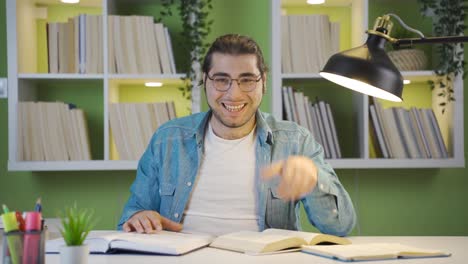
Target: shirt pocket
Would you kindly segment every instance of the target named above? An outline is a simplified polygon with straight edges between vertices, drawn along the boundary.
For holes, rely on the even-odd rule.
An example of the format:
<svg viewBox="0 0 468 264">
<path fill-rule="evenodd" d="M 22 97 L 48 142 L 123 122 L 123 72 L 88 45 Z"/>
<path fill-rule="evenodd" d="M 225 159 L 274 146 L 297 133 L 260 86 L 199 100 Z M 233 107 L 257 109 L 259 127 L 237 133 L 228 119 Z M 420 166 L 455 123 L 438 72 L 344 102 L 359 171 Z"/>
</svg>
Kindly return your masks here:
<svg viewBox="0 0 468 264">
<path fill-rule="evenodd" d="M 282 200 L 277 193 L 276 188 L 269 188 L 268 195 L 266 203 L 266 213 L 265 220 L 266 218 L 265 227 L 268 228 L 277 228 L 282 229 L 295 230 L 296 228 L 295 203 Z"/>
<path fill-rule="evenodd" d="M 176 187 L 174 184 L 168 183 L 161 183 L 159 191 L 161 199 L 160 210 L 160 214 L 166 217 L 167 217 L 171 214 L 170 213 L 174 199 L 174 196 Z"/>
</svg>

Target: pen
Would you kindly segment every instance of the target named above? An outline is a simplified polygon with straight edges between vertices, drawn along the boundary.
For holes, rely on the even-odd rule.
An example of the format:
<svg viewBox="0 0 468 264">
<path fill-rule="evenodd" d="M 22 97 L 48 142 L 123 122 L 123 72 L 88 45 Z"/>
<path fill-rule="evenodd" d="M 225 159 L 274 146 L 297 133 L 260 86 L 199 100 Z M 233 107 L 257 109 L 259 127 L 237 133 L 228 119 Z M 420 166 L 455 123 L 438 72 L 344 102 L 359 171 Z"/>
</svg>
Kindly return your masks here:
<svg viewBox="0 0 468 264">
<path fill-rule="evenodd" d="M 5 204 L 2 205 L 4 213 L 1 217 L 3 221 L 5 233 L 7 237 L 7 242 L 10 253 L 11 261 L 14 264 L 20 264 L 23 252 L 21 239 L 20 234 L 15 234 L 14 231 L 19 231 L 19 227 L 16 216 L 16 212 L 11 212 Z"/>
<path fill-rule="evenodd" d="M 34 211 L 39 212 L 43 211 L 42 210 L 41 197 L 39 197 L 36 202 Z"/>
</svg>

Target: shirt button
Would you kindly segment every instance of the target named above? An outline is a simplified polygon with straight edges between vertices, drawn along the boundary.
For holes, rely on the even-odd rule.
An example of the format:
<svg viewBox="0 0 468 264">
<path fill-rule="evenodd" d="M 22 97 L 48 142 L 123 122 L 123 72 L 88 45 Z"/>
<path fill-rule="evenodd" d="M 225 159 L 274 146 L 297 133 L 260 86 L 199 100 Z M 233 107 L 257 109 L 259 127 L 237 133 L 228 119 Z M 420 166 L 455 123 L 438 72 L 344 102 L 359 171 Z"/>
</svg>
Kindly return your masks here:
<svg viewBox="0 0 468 264">
<path fill-rule="evenodd" d="M 178 212 L 177 214 L 176 212 L 174 215 L 175 218 L 178 218 L 179 216 Z"/>
<path fill-rule="evenodd" d="M 186 186 L 190 186 L 189 187 L 193 184 L 190 182 L 185 183 L 188 185 Z"/>
<path fill-rule="evenodd" d="M 323 191 L 324 189 L 324 185 L 322 184 L 321 183 L 319 187 L 320 189 L 321 190 Z"/>
<path fill-rule="evenodd" d="M 337 214 L 337 209 L 333 209 L 332 212 L 335 214 Z"/>
</svg>

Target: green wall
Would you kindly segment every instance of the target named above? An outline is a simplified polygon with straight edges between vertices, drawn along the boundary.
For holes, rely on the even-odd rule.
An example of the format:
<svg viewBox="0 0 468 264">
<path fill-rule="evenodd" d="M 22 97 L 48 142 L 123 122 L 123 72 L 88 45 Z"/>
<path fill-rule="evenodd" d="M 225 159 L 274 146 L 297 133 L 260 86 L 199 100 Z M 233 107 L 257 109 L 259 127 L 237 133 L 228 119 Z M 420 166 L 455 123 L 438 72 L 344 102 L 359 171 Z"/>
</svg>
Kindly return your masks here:
<svg viewBox="0 0 468 264">
<path fill-rule="evenodd" d="M 352 197 L 360 221 L 352 234 L 371 235 L 468 235 L 468 205 L 464 202 L 468 200 L 468 169 L 397 169 L 375 170 L 356 169 L 352 170 L 337 170 L 340 179 Z M 8 153 L 7 118 L 7 99 L 0 99 L 0 203 L 5 203 L 12 208 L 19 210 L 31 210 L 38 195 L 42 197 L 45 217 L 54 217 L 57 210 L 71 204 L 76 200 L 80 206 L 95 208 L 100 218 L 97 228 L 106 229 L 114 228 L 120 215 L 122 207 L 128 196 L 128 189 L 134 178 L 134 171 L 83 172 L 7 172 Z M 262 47 L 269 62 L 269 0 L 253 1 L 245 0 L 237 1 L 213 0 L 214 9 L 213 16 L 216 22 L 208 41 L 213 40 L 215 36 L 229 32 L 248 34 L 254 37 Z M 7 76 L 6 49 L 5 8 L 3 0 L 0 3 L 0 76 Z M 266 95 L 263 109 L 269 109 L 270 94 Z M 464 122 L 466 130 L 468 112 L 466 104 L 464 108 L 465 118 Z M 303 224 L 308 229 L 310 225 Z"/>
</svg>

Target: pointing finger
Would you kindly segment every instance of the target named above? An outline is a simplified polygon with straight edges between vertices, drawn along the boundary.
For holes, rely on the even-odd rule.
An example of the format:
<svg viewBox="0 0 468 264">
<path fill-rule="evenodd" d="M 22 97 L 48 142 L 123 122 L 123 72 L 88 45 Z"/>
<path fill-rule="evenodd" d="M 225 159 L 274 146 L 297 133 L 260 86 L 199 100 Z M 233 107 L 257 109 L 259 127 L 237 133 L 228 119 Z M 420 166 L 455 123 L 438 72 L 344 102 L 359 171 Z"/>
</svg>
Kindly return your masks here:
<svg viewBox="0 0 468 264">
<path fill-rule="evenodd" d="M 285 161 L 280 161 L 276 162 L 271 164 L 272 165 L 267 166 L 262 169 L 262 179 L 266 180 L 278 175 L 281 175 L 282 173 L 284 162 Z"/>
</svg>

